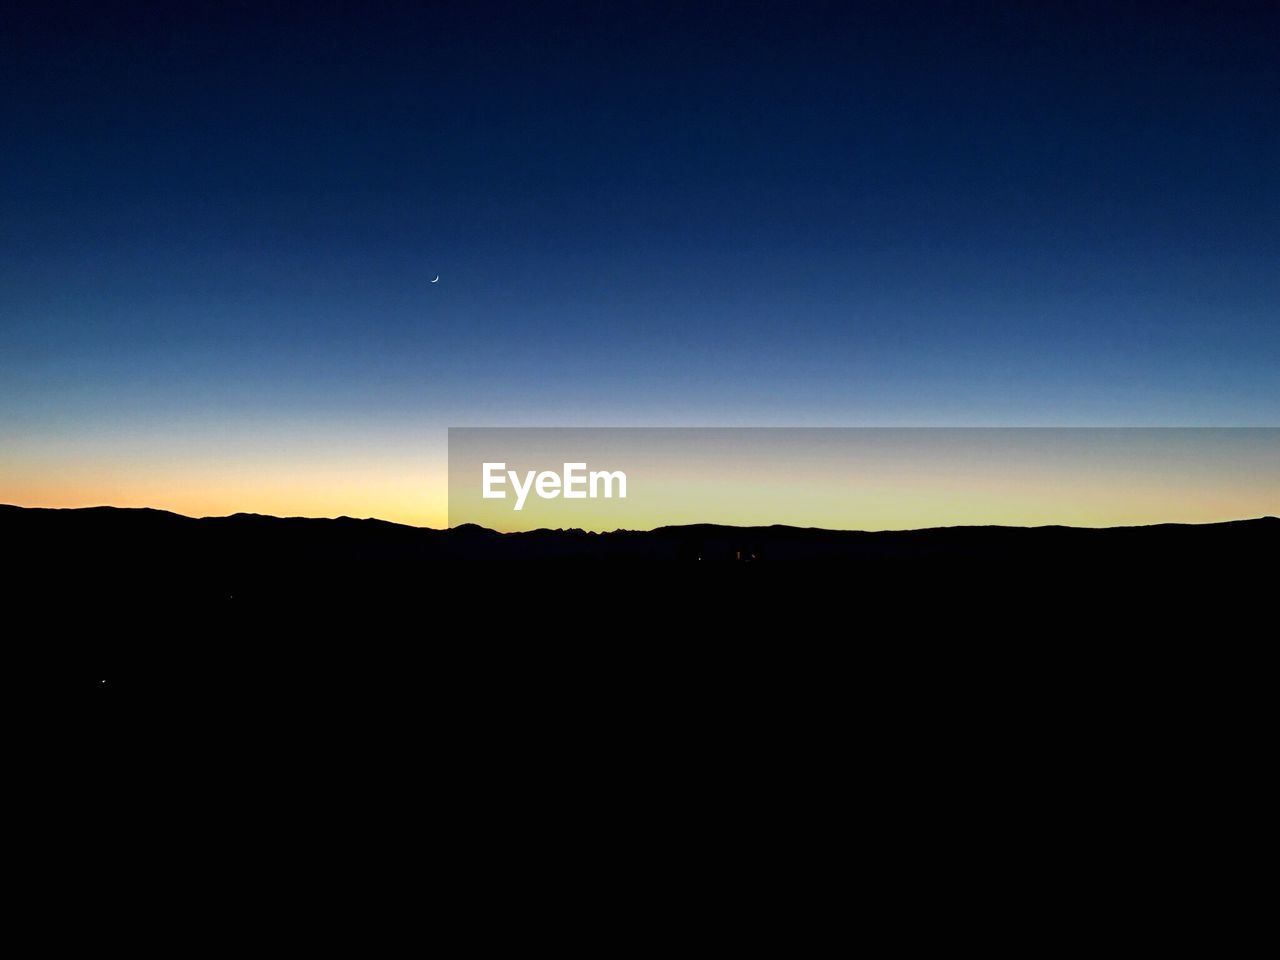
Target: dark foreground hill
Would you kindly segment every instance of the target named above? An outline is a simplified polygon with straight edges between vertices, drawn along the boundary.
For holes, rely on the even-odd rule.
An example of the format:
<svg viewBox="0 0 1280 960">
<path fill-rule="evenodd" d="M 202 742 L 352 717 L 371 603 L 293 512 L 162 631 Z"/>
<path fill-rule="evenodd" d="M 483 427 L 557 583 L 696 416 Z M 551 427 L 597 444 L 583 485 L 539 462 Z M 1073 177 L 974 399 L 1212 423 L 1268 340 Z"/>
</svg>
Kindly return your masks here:
<svg viewBox="0 0 1280 960">
<path fill-rule="evenodd" d="M 766 714 L 820 733 L 863 726 L 874 739 L 940 710 L 984 711 L 992 687 L 1002 690 L 992 721 L 1016 729 L 1049 685 L 1094 691 L 1068 712 L 1095 708 L 1099 686 L 1114 686 L 1127 704 L 1140 689 L 1185 690 L 1163 676 L 1169 670 L 1203 673 L 1207 654 L 1233 661 L 1266 638 L 1280 519 L 1118 529 L 955 528 L 881 533 L 701 525 L 604 534 L 552 530 L 506 535 L 474 527 L 440 531 L 369 520 L 284 519 L 247 515 L 198 520 L 156 510 L 0 508 L 0 606 L 20 647 L 55 654 L 69 638 L 100 656 L 105 677 L 146 677 L 178 702 L 199 688 L 218 718 L 242 709 L 245 686 L 254 684 L 268 702 L 314 696 L 350 709 L 430 708 L 441 731 L 466 743 L 481 728 L 506 743 L 534 718 L 561 717 L 565 731 L 617 730 L 601 720 L 696 729 L 709 717 L 738 725 Z M 1236 682 L 1209 675 L 1208 687 L 1225 689 Z"/>
</svg>

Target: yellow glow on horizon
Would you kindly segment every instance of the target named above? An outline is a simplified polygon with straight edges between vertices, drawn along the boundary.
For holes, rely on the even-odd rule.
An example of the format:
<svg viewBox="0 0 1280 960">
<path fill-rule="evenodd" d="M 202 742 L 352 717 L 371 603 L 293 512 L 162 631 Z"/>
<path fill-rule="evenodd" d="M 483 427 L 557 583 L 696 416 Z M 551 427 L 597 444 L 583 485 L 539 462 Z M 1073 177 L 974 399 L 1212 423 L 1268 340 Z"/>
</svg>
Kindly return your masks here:
<svg viewBox="0 0 1280 960">
<path fill-rule="evenodd" d="M 441 528 L 447 525 L 447 484 L 443 469 L 419 473 L 389 473 L 365 466 L 355 467 L 308 465 L 282 470 L 254 470 L 241 465 L 193 473 L 177 467 L 139 472 L 133 468 L 115 469 L 96 466 L 68 470 L 52 477 L 18 473 L 7 468 L 0 477 L 0 503 L 31 507 L 77 508 L 95 506 L 148 507 L 196 517 L 251 513 L 281 516 L 376 518 L 409 525 Z"/>
<path fill-rule="evenodd" d="M 149 507 L 197 517 L 245 512 L 282 516 L 374 518 L 428 528 L 472 521 L 503 532 L 547 527 L 648 530 L 657 526 L 702 523 L 748 526 L 779 524 L 868 531 L 966 525 L 1036 526 L 1054 524 L 1089 527 L 1216 522 L 1280 514 L 1280 448 L 1269 434 L 1194 435 L 1185 440 L 1173 435 L 1103 435 L 1101 441 L 1070 435 L 995 437 L 1010 449 L 966 451 L 958 446 L 968 436 L 943 437 L 937 446 L 925 434 L 873 435 L 865 442 L 884 445 L 856 462 L 819 456 L 826 448 L 793 441 L 779 453 L 747 446 L 749 458 L 728 448 L 699 452 L 693 436 L 688 452 L 647 456 L 643 446 L 627 460 L 632 486 L 628 500 L 538 501 L 519 514 L 502 501 L 480 501 L 478 483 L 467 483 L 450 517 L 448 462 L 443 447 L 357 435 L 339 442 L 292 438 L 282 432 L 254 445 L 157 444 L 124 449 L 79 443 L 0 452 L 0 502 L 29 507 Z"/>
</svg>

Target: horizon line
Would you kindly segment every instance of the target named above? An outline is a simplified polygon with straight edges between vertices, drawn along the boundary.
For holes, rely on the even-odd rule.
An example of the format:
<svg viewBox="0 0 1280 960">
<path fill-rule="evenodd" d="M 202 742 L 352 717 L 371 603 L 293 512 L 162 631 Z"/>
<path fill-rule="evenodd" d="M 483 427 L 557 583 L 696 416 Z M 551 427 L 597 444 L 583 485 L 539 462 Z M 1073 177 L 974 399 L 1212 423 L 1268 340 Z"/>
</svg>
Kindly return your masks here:
<svg viewBox="0 0 1280 960">
<path fill-rule="evenodd" d="M 1144 524 L 1126 524 L 1107 526 L 1080 526 L 1068 524 L 1043 524 L 1031 526 L 1003 524 L 959 524 L 939 526 L 870 530 L 866 529 L 801 526 L 780 523 L 743 525 L 709 522 L 659 525 L 648 529 L 616 528 L 609 530 L 590 530 L 579 527 L 541 527 L 528 530 L 500 530 L 471 522 L 443 527 L 418 526 L 377 517 L 278 515 L 243 511 L 222 515 L 193 516 L 158 507 L 124 507 L 106 504 L 71 507 L 45 507 L 0 503 L 0 509 L 55 512 L 105 511 L 158 513 L 196 522 L 203 520 L 229 520 L 237 518 L 260 518 L 272 520 L 345 521 L 386 524 L 412 530 L 445 533 L 470 527 L 501 536 L 524 535 L 541 532 L 579 532 L 592 535 L 606 535 L 624 533 L 652 533 L 662 530 L 696 527 L 712 527 L 730 530 L 784 529 L 837 533 L 881 534 L 952 530 L 995 529 L 1020 530 L 1068 529 L 1077 530 L 1127 530 L 1160 527 L 1207 527 L 1233 524 L 1280 520 L 1278 516 L 1270 514 L 1200 522 L 1169 521 Z"/>
</svg>

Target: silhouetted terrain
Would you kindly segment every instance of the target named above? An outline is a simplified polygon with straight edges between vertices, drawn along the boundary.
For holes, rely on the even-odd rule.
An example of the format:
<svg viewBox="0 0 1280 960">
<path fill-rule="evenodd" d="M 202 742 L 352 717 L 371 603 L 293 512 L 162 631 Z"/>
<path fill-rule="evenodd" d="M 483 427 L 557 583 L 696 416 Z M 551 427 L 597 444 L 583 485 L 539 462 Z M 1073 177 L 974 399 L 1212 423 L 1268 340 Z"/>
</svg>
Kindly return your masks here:
<svg viewBox="0 0 1280 960">
<path fill-rule="evenodd" d="M 755 568 L 784 561 L 905 573 L 923 568 L 971 574 L 985 567 L 1008 569 L 1102 568 L 1135 571 L 1175 567 L 1217 570 L 1268 562 L 1280 544 L 1280 519 L 1273 517 L 1224 523 L 1095 529 L 1062 527 L 959 527 L 887 532 L 838 531 L 777 526 L 745 528 L 697 525 L 595 534 L 573 529 L 504 534 L 471 525 L 445 530 L 418 528 L 376 520 L 284 518 L 245 514 L 197 519 L 152 509 L 93 508 L 64 510 L 0 506 L 0 536 L 11 567 L 28 580 L 67 584 L 125 577 L 139 582 L 356 582 L 364 580 L 401 580 L 475 561 L 516 562 L 527 568 L 536 561 L 577 561 L 588 566 L 752 563 Z"/>
<path fill-rule="evenodd" d="M 1274 517 L 1209 524 L 1169 524 L 1114 528 L 963 526 L 902 531 L 864 532 L 782 526 L 738 527 L 707 524 L 659 527 L 653 530 L 598 533 L 562 529 L 503 534 L 470 524 L 447 530 L 414 527 L 373 519 L 282 518 L 251 514 L 196 519 L 161 510 L 103 507 L 75 509 L 24 508 L 0 504 L 0 534 L 8 545 L 58 555 L 67 550 L 117 556 L 122 552 L 189 553 L 189 557 L 246 563 L 265 559 L 303 563 L 424 562 L 467 560 L 609 559 L 616 560 L 819 560 L 1007 558 L 1069 554 L 1167 556 L 1169 551 L 1200 555 L 1205 551 L 1249 550 L 1280 544 L 1280 519 Z"/>
<path fill-rule="evenodd" d="M 592 737 L 601 756 L 654 729 L 704 760 L 723 750 L 723 741 L 686 743 L 690 731 L 727 723 L 752 743 L 764 743 L 781 722 L 793 730 L 787 751 L 856 729 L 862 743 L 889 741 L 917 727 L 922 742 L 937 739 L 956 716 L 988 716 L 993 729 L 1018 730 L 1050 690 L 1073 729 L 1100 701 L 1141 704 L 1144 690 L 1183 691 L 1185 671 L 1203 672 L 1207 650 L 1221 660 L 1265 637 L 1280 519 L 1120 529 L 957 528 L 885 533 L 699 526 L 594 535 L 570 530 L 504 535 L 471 526 L 442 532 L 371 520 L 283 519 L 246 515 L 198 520 L 156 510 L 0 508 L 6 568 L 0 592 L 14 636 L 28 641 L 72 639 L 94 651 L 100 676 L 162 692 L 169 702 L 148 707 L 137 725 L 147 731 L 199 695 L 217 726 L 231 721 L 253 701 L 286 715 L 373 715 L 389 734 L 428 722 L 438 742 L 512 745 L 530 728 L 561 744 Z M 1219 662 L 1194 696 L 1235 687 Z"/>
</svg>

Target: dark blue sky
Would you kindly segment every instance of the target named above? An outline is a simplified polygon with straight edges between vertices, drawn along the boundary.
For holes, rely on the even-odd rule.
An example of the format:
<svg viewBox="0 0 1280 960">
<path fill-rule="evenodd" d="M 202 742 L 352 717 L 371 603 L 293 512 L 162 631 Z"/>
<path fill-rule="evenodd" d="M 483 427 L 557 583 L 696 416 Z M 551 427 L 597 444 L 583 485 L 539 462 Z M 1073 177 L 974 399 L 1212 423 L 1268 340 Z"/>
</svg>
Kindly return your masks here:
<svg viewBox="0 0 1280 960">
<path fill-rule="evenodd" d="M 1277 424 L 1280 406 L 1280 5 L 1266 3 L 610 4 L 304 4 L 271 14 L 262 5 L 8 4 L 0 17 L 3 148 L 0 152 L 0 437 L 21 450 L 104 433 L 123 438 L 273 435 L 299 429 L 336 448 L 361 431 L 386 430 L 408 443 L 450 424 Z"/>
</svg>

